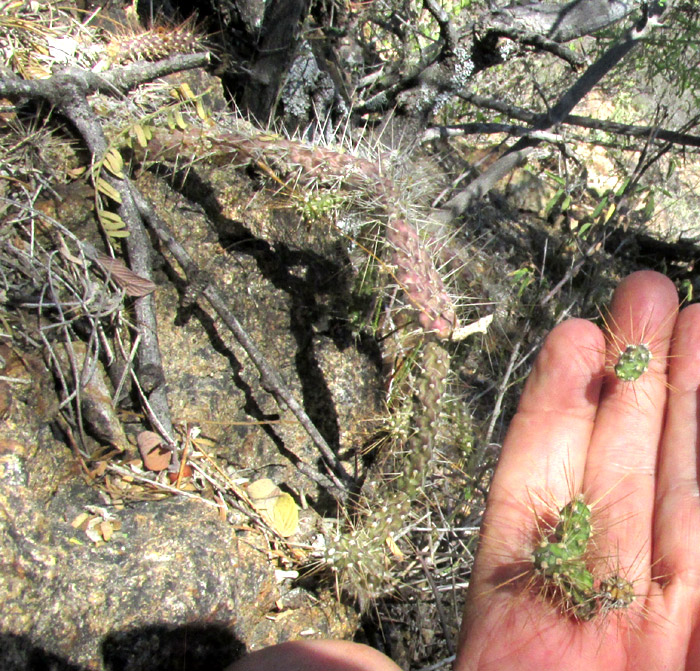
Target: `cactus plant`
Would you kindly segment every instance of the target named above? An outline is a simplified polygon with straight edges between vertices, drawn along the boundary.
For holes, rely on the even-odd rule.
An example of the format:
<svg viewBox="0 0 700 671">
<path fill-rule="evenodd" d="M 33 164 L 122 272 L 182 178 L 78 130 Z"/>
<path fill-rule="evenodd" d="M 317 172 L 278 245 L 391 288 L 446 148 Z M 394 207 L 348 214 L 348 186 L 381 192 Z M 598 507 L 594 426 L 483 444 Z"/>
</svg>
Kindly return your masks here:
<svg viewBox="0 0 700 671">
<path fill-rule="evenodd" d="M 588 621 L 598 616 L 602 617 L 611 612 L 627 609 L 636 600 L 632 583 L 616 572 L 605 578 L 601 578 L 596 571 L 598 563 L 591 550 L 592 528 L 592 506 L 586 503 L 583 495 L 579 494 L 560 509 L 555 524 L 540 526 L 540 536 L 530 559 L 540 595 L 557 607 L 560 612 L 578 621 Z"/>
<path fill-rule="evenodd" d="M 632 582 L 624 578 L 618 574 L 614 574 L 600 582 L 599 591 L 598 589 L 601 612 L 605 613 L 610 611 L 628 608 L 634 601 L 636 597 Z"/>
</svg>

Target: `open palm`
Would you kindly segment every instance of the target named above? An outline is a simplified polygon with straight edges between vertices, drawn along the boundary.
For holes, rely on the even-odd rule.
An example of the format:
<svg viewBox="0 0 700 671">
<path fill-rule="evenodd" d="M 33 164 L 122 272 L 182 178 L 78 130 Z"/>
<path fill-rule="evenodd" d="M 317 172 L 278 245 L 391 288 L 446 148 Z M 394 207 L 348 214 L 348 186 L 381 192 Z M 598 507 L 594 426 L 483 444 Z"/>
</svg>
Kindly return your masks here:
<svg viewBox="0 0 700 671">
<path fill-rule="evenodd" d="M 679 312 L 675 288 L 667 278 L 652 272 L 637 272 L 624 280 L 615 293 L 608 322 L 616 338 L 607 342 L 601 330 L 588 321 L 570 320 L 551 332 L 531 374 L 505 441 L 491 489 L 455 667 L 456 671 L 499 669 L 615 671 L 700 670 L 700 432 L 700 305 L 690 306 Z M 578 621 L 538 595 L 530 561 L 538 530 L 537 515 L 554 512 L 580 491 L 593 506 L 595 561 L 598 571 L 621 575 L 632 582 L 636 600 L 627 608 L 597 615 L 589 622 Z M 617 343 L 646 341 L 654 354 L 648 371 L 634 382 L 620 382 L 606 364 L 617 354 Z"/>
</svg>

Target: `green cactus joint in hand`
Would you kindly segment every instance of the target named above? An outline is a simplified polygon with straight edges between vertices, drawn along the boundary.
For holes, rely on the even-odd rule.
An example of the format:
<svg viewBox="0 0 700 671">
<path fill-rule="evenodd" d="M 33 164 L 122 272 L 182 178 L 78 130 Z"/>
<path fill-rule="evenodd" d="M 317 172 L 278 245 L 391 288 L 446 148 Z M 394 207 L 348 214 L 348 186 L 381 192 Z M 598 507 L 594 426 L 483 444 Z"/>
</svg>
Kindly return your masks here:
<svg viewBox="0 0 700 671">
<path fill-rule="evenodd" d="M 559 520 L 554 532 L 556 539 L 567 547 L 570 556 L 580 557 L 585 551 L 591 535 L 591 507 L 586 504 L 582 496 L 578 496 L 562 508 L 559 513 Z"/>
<path fill-rule="evenodd" d="M 565 599 L 563 604 L 565 612 L 582 621 L 587 621 L 593 618 L 598 612 L 598 594 L 594 588 L 594 577 L 585 567 L 583 562 L 578 562 L 567 571 L 566 576 L 562 575 L 560 589 Z"/>
<path fill-rule="evenodd" d="M 532 559 L 536 572 L 547 578 L 554 578 L 562 574 L 565 574 L 574 567 L 581 566 L 580 557 L 581 553 L 575 548 L 573 548 L 561 542 L 550 542 L 543 541 L 534 551 Z"/>
<path fill-rule="evenodd" d="M 647 371 L 652 357 L 652 354 L 648 346 L 642 343 L 635 345 L 629 344 L 621 354 L 617 362 L 614 366 L 614 371 L 617 378 L 623 381 L 634 381 Z"/>
</svg>

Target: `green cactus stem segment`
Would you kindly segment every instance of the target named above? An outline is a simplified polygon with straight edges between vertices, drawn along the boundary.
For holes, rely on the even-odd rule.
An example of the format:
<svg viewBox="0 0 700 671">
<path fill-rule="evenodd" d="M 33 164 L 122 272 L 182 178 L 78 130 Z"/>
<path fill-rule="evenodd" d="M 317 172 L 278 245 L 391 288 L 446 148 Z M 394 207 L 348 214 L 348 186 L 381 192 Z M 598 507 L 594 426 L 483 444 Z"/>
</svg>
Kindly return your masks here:
<svg viewBox="0 0 700 671">
<path fill-rule="evenodd" d="M 581 553 L 576 549 L 559 542 L 551 543 L 544 541 L 535 549 L 532 559 L 536 572 L 548 578 L 553 578 L 563 574 L 566 575 L 570 570 L 574 570 L 581 565 L 580 559 Z"/>
<path fill-rule="evenodd" d="M 578 620 L 586 621 L 592 619 L 598 612 L 597 592 L 594 588 L 594 577 L 585 567 L 582 561 L 572 568 L 561 579 L 560 589 L 564 598 L 564 610 Z"/>
<path fill-rule="evenodd" d="M 635 345 L 629 344 L 620 355 L 617 362 L 614 366 L 614 371 L 617 378 L 623 381 L 635 381 L 644 373 L 648 370 L 650 362 L 652 358 L 652 354 L 648 346 L 642 343 Z"/>
<path fill-rule="evenodd" d="M 554 537 L 567 547 L 570 556 L 580 557 L 585 551 L 592 532 L 591 525 L 591 507 L 585 503 L 583 497 L 579 496 L 560 509 L 558 522 L 554 532 Z"/>
</svg>

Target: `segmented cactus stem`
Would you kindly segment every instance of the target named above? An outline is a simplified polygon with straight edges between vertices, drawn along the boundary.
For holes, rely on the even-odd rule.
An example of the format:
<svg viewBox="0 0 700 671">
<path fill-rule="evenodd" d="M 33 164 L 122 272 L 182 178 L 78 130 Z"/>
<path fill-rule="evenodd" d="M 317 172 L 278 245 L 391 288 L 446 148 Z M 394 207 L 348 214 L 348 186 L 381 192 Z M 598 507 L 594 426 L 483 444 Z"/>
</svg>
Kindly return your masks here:
<svg viewBox="0 0 700 671">
<path fill-rule="evenodd" d="M 352 530 L 339 533 L 327 541 L 325 561 L 337 574 L 342 587 L 359 598 L 362 605 L 392 590 L 397 581 L 393 567 L 398 553 L 393 539 L 407 525 L 412 502 L 420 490 L 432 459 L 436 428 L 439 419 L 449 368 L 449 355 L 437 342 L 427 342 L 424 348 L 420 376 L 415 389 L 416 430 L 408 442 L 406 459 L 399 476 L 390 485 L 391 489 L 382 488 L 367 505 L 369 512 Z"/>
<path fill-rule="evenodd" d="M 634 601 L 635 597 L 632 583 L 618 574 L 614 574 L 606 578 L 601 578 L 595 574 L 595 563 L 589 555 L 589 543 L 593 534 L 591 521 L 592 509 L 585 501 L 583 495 L 578 495 L 559 510 L 556 524 L 544 528 L 531 557 L 533 570 L 538 580 L 540 594 L 556 606 L 562 613 L 579 621 L 587 621 L 610 612 L 628 608 Z"/>
<path fill-rule="evenodd" d="M 391 178 L 383 173 L 379 162 L 323 147 L 311 146 L 275 135 L 255 130 L 253 126 L 244 122 L 237 122 L 235 131 L 219 132 L 214 137 L 210 128 L 205 133 L 195 128 L 165 132 L 155 128 L 149 144 L 149 151 L 159 156 L 178 158 L 185 150 L 199 156 L 208 155 L 214 159 L 227 156 L 242 164 L 266 165 L 281 179 L 294 179 L 295 183 L 306 186 L 322 184 L 332 188 L 347 190 L 362 190 L 376 205 L 375 210 L 382 211 L 386 221 L 386 237 L 397 282 L 417 315 L 417 320 L 424 331 L 442 339 L 448 339 L 458 325 L 453 302 L 429 252 L 435 241 L 429 236 L 423 237 L 400 207 L 397 187 Z"/>
</svg>

